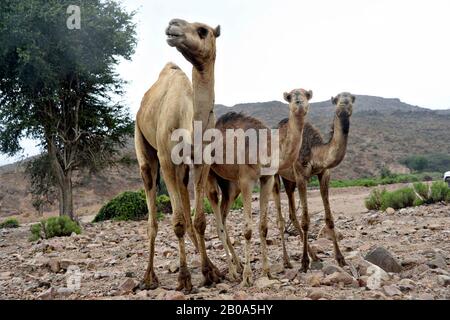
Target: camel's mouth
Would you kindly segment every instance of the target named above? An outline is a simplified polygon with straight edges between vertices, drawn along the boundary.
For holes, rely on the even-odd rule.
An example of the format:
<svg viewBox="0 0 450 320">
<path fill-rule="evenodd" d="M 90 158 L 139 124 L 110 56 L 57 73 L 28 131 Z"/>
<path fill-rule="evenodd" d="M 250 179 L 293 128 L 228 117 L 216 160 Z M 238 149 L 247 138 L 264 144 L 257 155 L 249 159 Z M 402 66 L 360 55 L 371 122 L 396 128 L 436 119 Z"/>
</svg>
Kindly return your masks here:
<svg viewBox="0 0 450 320">
<path fill-rule="evenodd" d="M 176 45 L 179 41 L 179 39 L 182 39 L 184 35 L 184 33 L 180 30 L 178 30 L 178 28 L 171 26 L 169 26 L 166 30 L 167 40 L 168 44 L 172 46 Z"/>
</svg>

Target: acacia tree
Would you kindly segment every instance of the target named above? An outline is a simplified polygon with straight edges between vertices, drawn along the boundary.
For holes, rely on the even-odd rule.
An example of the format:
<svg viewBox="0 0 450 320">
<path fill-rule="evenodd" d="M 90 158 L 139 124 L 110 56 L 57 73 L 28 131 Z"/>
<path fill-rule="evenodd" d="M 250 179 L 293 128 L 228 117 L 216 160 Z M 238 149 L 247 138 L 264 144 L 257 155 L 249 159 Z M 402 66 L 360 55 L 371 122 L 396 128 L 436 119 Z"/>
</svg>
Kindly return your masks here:
<svg viewBox="0 0 450 320">
<path fill-rule="evenodd" d="M 122 59 L 129 60 L 134 52 L 136 42 L 135 25 L 132 20 L 134 13 L 128 13 L 114 0 L 89 0 L 85 1 L 63 0 L 1 0 L 0 5 L 0 152 L 13 156 L 21 151 L 20 140 L 26 137 L 37 140 L 49 162 L 48 170 L 53 177 L 59 193 L 60 214 L 73 217 L 72 178 L 74 171 L 86 168 L 96 170 L 110 164 L 119 147 L 124 144 L 133 127 L 128 111 L 122 104 L 114 102 L 122 93 L 124 83 L 114 69 Z M 67 20 L 71 18 L 67 8 L 78 3 L 80 10 L 81 25 L 79 29 L 69 29 Z"/>
</svg>

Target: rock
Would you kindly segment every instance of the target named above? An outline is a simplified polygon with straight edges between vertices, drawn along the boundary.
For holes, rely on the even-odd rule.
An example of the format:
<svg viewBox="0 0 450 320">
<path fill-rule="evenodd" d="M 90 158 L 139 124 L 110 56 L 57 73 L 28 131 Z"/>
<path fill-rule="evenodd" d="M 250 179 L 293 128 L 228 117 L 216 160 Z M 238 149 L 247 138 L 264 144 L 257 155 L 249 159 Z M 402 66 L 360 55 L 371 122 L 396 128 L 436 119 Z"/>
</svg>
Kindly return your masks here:
<svg viewBox="0 0 450 320">
<path fill-rule="evenodd" d="M 119 286 L 119 288 L 118 288 L 122 295 L 123 294 L 127 294 L 132 292 L 138 285 L 138 283 L 134 280 L 130 278 L 128 278 L 122 282 Z"/>
<path fill-rule="evenodd" d="M 283 272 L 284 272 L 284 267 L 283 263 L 275 263 L 271 265 L 270 269 L 272 274 L 279 274 Z"/>
<path fill-rule="evenodd" d="M 345 285 L 356 284 L 356 280 L 354 278 L 344 271 L 345 272 L 333 272 L 335 273 L 329 275 L 323 279 L 322 283 L 326 285 L 330 285 L 342 283 Z M 359 283 L 358 286 L 359 288 Z"/>
<path fill-rule="evenodd" d="M 447 269 L 447 264 L 444 258 L 440 255 L 436 254 L 435 258 L 427 263 L 428 266 L 433 269 L 438 268 L 445 270 Z"/>
<path fill-rule="evenodd" d="M 56 296 L 56 292 L 55 288 L 52 287 L 42 293 L 38 295 L 37 299 L 42 300 L 53 300 L 55 297 Z"/>
<path fill-rule="evenodd" d="M 366 287 L 370 289 L 371 290 L 379 290 L 385 282 L 389 280 L 390 278 L 388 274 L 382 269 L 376 265 L 372 265 L 367 268 L 367 273 L 369 277 L 367 279 L 367 283 Z"/>
<path fill-rule="evenodd" d="M 146 290 L 142 290 L 140 291 L 135 295 L 140 298 L 144 298 L 148 297 L 148 291 Z"/>
<path fill-rule="evenodd" d="M 61 270 L 60 263 L 58 260 L 54 259 L 50 259 L 47 263 L 47 265 L 52 272 L 57 273 Z"/>
<path fill-rule="evenodd" d="M 165 300 L 174 300 L 176 301 L 185 300 L 187 299 L 184 293 L 177 291 L 169 291 L 165 294 L 164 299 Z"/>
<path fill-rule="evenodd" d="M 446 287 L 450 285 L 450 276 L 443 275 L 439 275 L 437 279 L 438 284 L 442 286 Z"/>
<path fill-rule="evenodd" d="M 329 240 L 332 240 L 331 232 L 329 228 L 325 225 L 320 230 L 318 236 L 318 238 L 325 238 Z M 336 235 L 337 240 L 339 241 L 343 239 L 344 238 L 341 232 L 336 229 L 338 228 L 334 228 L 334 231 Z"/>
<path fill-rule="evenodd" d="M 220 283 L 216 285 L 216 287 L 219 291 L 219 293 L 225 293 L 229 291 L 231 287 L 231 286 L 225 283 Z"/>
<path fill-rule="evenodd" d="M 384 287 L 383 285 L 383 290 L 386 295 L 386 296 L 390 297 L 398 295 L 401 296 L 402 294 L 402 293 L 396 286 L 392 285 L 385 285 Z"/>
<path fill-rule="evenodd" d="M 323 267 L 323 263 L 320 261 L 312 261 L 310 265 L 310 269 L 313 270 L 321 270 Z"/>
<path fill-rule="evenodd" d="M 332 274 L 336 272 L 346 272 L 343 269 L 335 265 L 331 264 L 326 264 L 323 268 L 322 270 L 325 275 L 327 276 Z"/>
<path fill-rule="evenodd" d="M 58 288 L 57 291 L 57 295 L 67 297 L 65 296 L 69 296 L 75 292 L 72 289 L 63 287 L 62 288 Z"/>
<path fill-rule="evenodd" d="M 63 259 L 59 261 L 61 269 L 66 270 L 71 266 L 75 266 L 78 264 L 75 261 L 67 259 Z"/>
<path fill-rule="evenodd" d="M 176 273 L 179 269 L 179 267 L 178 262 L 175 261 L 171 263 L 170 264 L 168 269 L 170 273 Z"/>
<path fill-rule="evenodd" d="M 285 273 L 284 278 L 289 280 L 292 281 L 297 277 L 298 273 L 298 271 L 294 269 L 287 269 L 289 270 L 285 270 Z"/>
<path fill-rule="evenodd" d="M 13 277 L 13 273 L 11 272 L 1 272 L 0 275 L 0 280 L 8 280 L 12 278 Z"/>
<path fill-rule="evenodd" d="M 385 211 L 387 214 L 392 215 L 395 213 L 395 209 L 394 209 L 390 207 L 388 207 Z"/>
<path fill-rule="evenodd" d="M 307 275 L 306 280 L 309 285 L 313 287 L 319 287 L 323 278 L 323 274 L 321 273 L 313 273 L 309 275 Z"/>
<path fill-rule="evenodd" d="M 326 295 L 324 291 L 320 289 L 312 289 L 307 295 L 307 297 L 313 300 L 318 300 L 325 297 L 325 295 Z"/>
<path fill-rule="evenodd" d="M 99 248 L 103 247 L 103 244 L 97 243 L 94 243 L 86 245 L 86 248 L 91 249 Z"/>
<path fill-rule="evenodd" d="M 402 271 L 402 268 L 399 262 L 393 257 L 389 251 L 382 247 L 377 247 L 368 253 L 365 258 L 368 261 L 378 266 L 387 272 L 392 272 L 397 273 Z"/>
<path fill-rule="evenodd" d="M 267 277 L 261 277 L 255 281 L 255 286 L 260 289 L 263 289 L 271 287 L 276 284 L 280 284 L 280 281 L 276 280 L 272 280 Z"/>
<path fill-rule="evenodd" d="M 402 280 L 398 282 L 398 287 L 400 290 L 404 292 L 413 290 L 416 284 L 413 280 L 409 279 L 402 279 Z"/>
<path fill-rule="evenodd" d="M 236 300 L 249 300 L 250 298 L 248 294 L 244 291 L 239 291 L 235 293 L 234 292 L 233 299 Z"/>
<path fill-rule="evenodd" d="M 110 277 L 110 274 L 107 272 L 95 272 L 94 275 L 94 279 L 100 279 Z"/>
</svg>

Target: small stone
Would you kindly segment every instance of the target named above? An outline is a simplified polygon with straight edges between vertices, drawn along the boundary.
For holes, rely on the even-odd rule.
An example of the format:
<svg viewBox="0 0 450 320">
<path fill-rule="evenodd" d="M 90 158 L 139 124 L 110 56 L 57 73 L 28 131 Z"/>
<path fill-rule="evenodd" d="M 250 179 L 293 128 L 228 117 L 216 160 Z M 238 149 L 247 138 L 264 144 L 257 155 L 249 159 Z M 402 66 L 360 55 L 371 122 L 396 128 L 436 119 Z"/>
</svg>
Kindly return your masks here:
<svg viewBox="0 0 450 320">
<path fill-rule="evenodd" d="M 244 291 L 239 291 L 237 292 L 233 295 L 233 299 L 236 300 L 249 300 L 249 298 L 248 294 Z"/>
<path fill-rule="evenodd" d="M 59 272 L 60 268 L 61 269 L 59 260 L 54 259 L 50 259 L 47 264 L 50 270 L 55 273 Z"/>
<path fill-rule="evenodd" d="M 57 295 L 67 297 L 65 296 L 69 296 L 75 292 L 72 289 L 63 287 L 62 288 L 58 288 L 57 291 Z"/>
<path fill-rule="evenodd" d="M 410 279 L 402 279 L 398 284 L 398 288 L 402 291 L 404 292 L 413 290 L 415 286 L 416 285 L 414 281 Z"/>
<path fill-rule="evenodd" d="M 366 260 L 378 266 L 387 272 L 392 272 L 397 273 L 402 271 L 402 268 L 398 261 L 393 257 L 391 253 L 382 247 L 377 247 L 371 251 L 366 255 L 365 260 Z"/>
<path fill-rule="evenodd" d="M 396 286 L 392 285 L 385 285 L 387 286 L 383 286 L 383 290 L 386 295 L 390 297 L 398 295 L 401 296 L 402 294 L 402 293 Z"/>
<path fill-rule="evenodd" d="M 343 269 L 335 265 L 331 264 L 326 264 L 323 268 L 322 270 L 325 275 L 330 275 L 336 272 L 346 272 Z"/>
<path fill-rule="evenodd" d="M 38 295 L 37 299 L 42 300 L 53 300 L 55 297 L 56 296 L 56 292 L 55 288 L 52 287 L 42 293 Z"/>
<path fill-rule="evenodd" d="M 71 266 L 74 266 L 78 264 L 72 260 L 65 259 L 61 259 L 63 260 L 60 260 L 59 264 L 60 264 L 61 269 L 66 270 Z"/>
<path fill-rule="evenodd" d="M 12 278 L 13 277 L 13 273 L 11 272 L 4 272 L 0 273 L 0 280 L 8 280 Z"/>
<path fill-rule="evenodd" d="M 284 278 L 290 280 L 290 281 L 294 280 L 297 276 L 298 275 L 298 271 L 294 269 L 289 269 L 285 271 L 285 273 Z"/>
<path fill-rule="evenodd" d="M 437 279 L 438 284 L 445 287 L 450 286 L 450 276 L 443 275 L 439 275 Z"/>
<path fill-rule="evenodd" d="M 118 288 L 121 293 L 122 294 L 126 294 L 130 293 L 137 287 L 138 283 L 132 279 L 130 278 L 128 278 L 122 282 L 119 286 L 119 288 Z"/>
<path fill-rule="evenodd" d="M 438 268 L 445 270 L 447 269 L 447 264 L 444 258 L 440 255 L 436 255 L 434 259 L 428 262 L 427 263 L 428 266 L 433 269 Z"/>
<path fill-rule="evenodd" d="M 146 290 L 143 290 L 139 291 L 136 295 L 137 297 L 144 298 L 148 297 L 148 291 Z"/>
<path fill-rule="evenodd" d="M 283 263 L 276 263 L 272 265 L 271 265 L 270 269 L 272 274 L 278 274 L 284 272 L 284 267 Z"/>
<path fill-rule="evenodd" d="M 382 269 L 376 265 L 372 265 L 367 268 L 367 275 L 369 276 L 367 279 L 367 285 L 365 286 L 371 290 L 379 290 L 384 283 L 386 281 L 390 279 L 389 275 Z"/>
<path fill-rule="evenodd" d="M 95 243 L 91 243 L 93 244 L 88 244 L 86 247 L 86 248 L 91 249 L 103 247 L 103 244 Z"/>
<path fill-rule="evenodd" d="M 225 283 L 220 283 L 216 285 L 216 287 L 219 291 L 219 293 L 225 293 L 229 291 L 231 287 L 229 287 L 231 286 Z"/>
<path fill-rule="evenodd" d="M 307 295 L 307 297 L 313 300 L 318 300 L 324 297 L 325 296 L 325 292 L 323 290 L 319 289 L 312 289 Z"/>
<path fill-rule="evenodd" d="M 395 213 L 395 209 L 394 209 L 390 207 L 388 207 L 385 212 L 390 215 L 393 215 Z"/>
<path fill-rule="evenodd" d="M 318 238 L 325 238 L 329 240 L 333 240 L 331 233 L 331 231 L 325 224 L 320 230 L 318 236 Z M 339 241 L 343 239 L 344 238 L 341 232 L 336 229 L 338 228 L 334 228 L 334 231 L 336 235 L 337 240 Z"/>
<path fill-rule="evenodd" d="M 268 288 L 280 283 L 278 280 L 272 280 L 267 277 L 261 277 L 255 281 L 255 286 L 260 289 Z"/>
<path fill-rule="evenodd" d="M 323 278 L 323 274 L 321 273 L 312 273 L 311 275 L 307 275 L 307 276 L 306 280 L 309 285 L 313 287 L 319 287 Z"/>
<path fill-rule="evenodd" d="M 323 267 L 323 263 L 320 261 L 312 261 L 310 265 L 310 269 L 313 270 L 321 270 Z"/>
<path fill-rule="evenodd" d="M 185 300 L 187 299 L 184 293 L 177 291 L 170 291 L 166 293 L 164 297 L 164 300 L 171 300 L 178 301 Z"/>
<path fill-rule="evenodd" d="M 346 285 L 354 284 L 355 280 L 354 278 L 344 271 L 345 272 L 335 272 L 332 274 L 327 276 L 322 282 L 323 284 L 327 285 L 331 285 L 335 284 L 342 283 Z"/>
<path fill-rule="evenodd" d="M 170 262 L 169 268 L 169 272 L 171 273 L 175 273 L 179 270 L 179 266 L 177 262 L 172 262 L 171 264 Z"/>
</svg>

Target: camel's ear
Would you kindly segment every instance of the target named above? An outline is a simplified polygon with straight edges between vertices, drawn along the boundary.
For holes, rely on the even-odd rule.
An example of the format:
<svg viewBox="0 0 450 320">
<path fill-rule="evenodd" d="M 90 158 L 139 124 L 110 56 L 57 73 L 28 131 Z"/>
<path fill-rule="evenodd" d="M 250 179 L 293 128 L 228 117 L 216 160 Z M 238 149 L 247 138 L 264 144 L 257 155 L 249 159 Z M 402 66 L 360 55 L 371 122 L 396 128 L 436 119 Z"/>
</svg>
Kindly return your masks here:
<svg viewBox="0 0 450 320">
<path fill-rule="evenodd" d="M 220 37 L 221 33 L 221 28 L 219 24 L 214 30 L 214 35 L 216 38 Z"/>
<path fill-rule="evenodd" d="M 331 100 L 332 104 L 337 105 L 338 99 L 338 97 L 331 97 Z"/>
<path fill-rule="evenodd" d="M 289 104 L 291 101 L 291 94 L 286 92 L 285 91 L 284 96 L 285 102 L 286 100 Z"/>
<path fill-rule="evenodd" d="M 311 100 L 313 96 L 313 94 L 312 90 L 308 90 L 310 91 L 306 91 L 306 93 L 305 93 L 308 100 Z"/>
<path fill-rule="evenodd" d="M 352 103 L 354 103 L 356 99 L 357 98 L 353 95 L 351 95 L 352 101 Z"/>
</svg>

